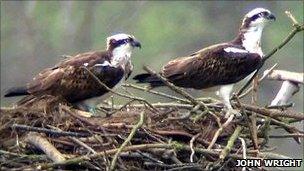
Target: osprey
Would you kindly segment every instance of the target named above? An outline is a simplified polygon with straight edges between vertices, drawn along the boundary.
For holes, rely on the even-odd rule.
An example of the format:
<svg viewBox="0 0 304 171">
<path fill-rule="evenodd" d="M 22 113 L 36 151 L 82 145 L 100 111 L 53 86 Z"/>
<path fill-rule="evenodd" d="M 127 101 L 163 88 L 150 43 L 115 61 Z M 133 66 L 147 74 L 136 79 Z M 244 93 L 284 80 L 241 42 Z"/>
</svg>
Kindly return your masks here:
<svg viewBox="0 0 304 171">
<path fill-rule="evenodd" d="M 234 84 L 253 74 L 257 69 L 263 56 L 261 48 L 261 37 L 264 26 L 271 20 L 275 20 L 275 16 L 268 10 L 263 8 L 256 8 L 249 12 L 245 15 L 236 38 L 231 41 L 224 43 L 213 45 L 200 50 L 186 57 L 181 57 L 171 61 L 165 65 L 160 73 L 163 76 L 174 85 L 186 88 L 205 89 L 214 87 L 219 88 L 216 94 L 220 96 L 228 110 L 227 114 L 231 113 L 235 113 L 230 103 L 230 96 L 233 90 Z M 147 73 L 135 75 L 134 79 L 141 83 L 149 83 L 151 87 L 155 87 L 165 85 L 157 78 Z"/>
<path fill-rule="evenodd" d="M 24 87 L 17 87 L 9 89 L 4 96 L 6 97 L 24 95 L 31 95 L 35 96 L 40 95 L 51 95 L 57 97 L 61 97 L 73 104 L 84 104 L 82 103 L 77 103 L 89 99 L 95 99 L 90 102 L 96 102 L 96 98 L 104 95 L 109 91 L 105 88 L 102 88 L 96 81 L 83 67 L 85 67 L 101 80 L 108 88 L 114 88 L 121 81 L 128 78 L 132 72 L 133 66 L 131 62 L 131 56 L 133 48 L 137 47 L 141 48 L 141 44 L 136 40 L 134 36 L 126 34 L 117 34 L 107 38 L 107 49 L 104 51 L 97 51 L 78 54 L 75 56 L 70 57 L 60 62 L 56 65 L 54 67 L 45 69 L 32 79 L 33 80 Z M 91 106 L 86 106 L 86 102 L 84 106 L 77 106 L 81 108 L 88 107 L 85 109 L 95 113 L 95 107 Z M 20 101 L 21 102 L 25 101 L 26 97 Z"/>
</svg>

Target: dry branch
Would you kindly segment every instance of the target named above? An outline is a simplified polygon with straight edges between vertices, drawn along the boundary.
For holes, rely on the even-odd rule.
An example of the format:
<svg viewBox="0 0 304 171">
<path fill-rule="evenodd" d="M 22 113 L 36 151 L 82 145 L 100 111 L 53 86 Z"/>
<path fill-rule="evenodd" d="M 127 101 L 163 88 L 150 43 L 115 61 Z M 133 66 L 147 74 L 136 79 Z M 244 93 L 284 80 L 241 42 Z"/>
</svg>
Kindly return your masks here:
<svg viewBox="0 0 304 171">
<path fill-rule="evenodd" d="M 143 112 L 145 111 L 141 112 L 139 121 L 138 122 L 133 128 L 128 137 L 127 138 L 120 147 L 115 154 L 113 158 L 111 163 L 110 168 L 111 171 L 115 169 L 116 162 L 119 154 L 123 149 L 131 140 L 135 134 L 138 129 L 142 126 L 144 122 L 145 112 Z"/>
<path fill-rule="evenodd" d="M 227 144 L 225 148 L 224 148 L 220 154 L 220 157 L 219 158 L 223 161 L 225 158 L 230 152 L 233 147 L 234 143 L 238 137 L 242 129 L 242 127 L 241 126 L 237 126 L 237 127 L 234 132 L 229 139 Z"/>
<path fill-rule="evenodd" d="M 281 70 L 274 70 L 268 74 L 267 78 L 269 79 L 283 81 L 290 81 L 296 83 L 304 84 L 304 73 L 293 72 L 289 71 Z M 268 71 L 264 71 L 264 73 L 266 72 Z"/>
<path fill-rule="evenodd" d="M 83 137 L 87 137 L 91 135 L 88 133 L 73 132 L 69 132 L 60 130 L 55 130 L 43 128 L 38 127 L 26 126 L 28 125 L 13 124 L 11 127 L 12 129 L 28 131 L 43 133 L 50 134 L 48 135 L 61 136 L 66 136 Z"/>
<path fill-rule="evenodd" d="M 291 97 L 299 91 L 299 87 L 296 83 L 288 81 L 284 81 L 279 91 L 274 99 L 268 107 L 274 106 L 278 106 L 287 105 Z"/>
<path fill-rule="evenodd" d="M 183 96 L 187 99 L 194 105 L 199 105 L 204 108 L 202 109 L 208 110 L 208 108 L 203 102 L 199 101 L 198 101 L 193 97 L 189 94 L 181 89 L 182 88 L 177 87 L 173 84 L 169 82 L 166 78 L 162 77 L 159 73 L 158 75 L 157 73 L 146 66 L 144 68 L 145 72 L 146 71 L 150 74 L 155 76 L 159 78 L 164 84 L 174 91 Z"/>
<path fill-rule="evenodd" d="M 299 120 L 304 120 L 304 116 L 303 114 L 299 112 L 289 111 L 282 111 L 274 109 L 269 109 L 261 107 L 246 104 L 242 104 L 246 110 L 253 112 L 259 113 L 259 114 L 273 118 L 283 117 L 286 118 L 293 118 Z"/>
<path fill-rule="evenodd" d="M 212 140 L 207 149 L 212 149 L 212 148 L 220 135 L 229 124 L 230 124 L 234 117 L 233 113 L 232 115 L 229 116 L 229 117 L 224 124 L 222 124 L 218 130 L 216 132 Z"/>
<path fill-rule="evenodd" d="M 57 162 L 63 162 L 65 161 L 65 157 L 50 143 L 44 138 L 37 133 L 28 133 L 27 138 L 26 136 L 26 141 L 30 144 L 43 151 L 52 161 Z"/>
</svg>

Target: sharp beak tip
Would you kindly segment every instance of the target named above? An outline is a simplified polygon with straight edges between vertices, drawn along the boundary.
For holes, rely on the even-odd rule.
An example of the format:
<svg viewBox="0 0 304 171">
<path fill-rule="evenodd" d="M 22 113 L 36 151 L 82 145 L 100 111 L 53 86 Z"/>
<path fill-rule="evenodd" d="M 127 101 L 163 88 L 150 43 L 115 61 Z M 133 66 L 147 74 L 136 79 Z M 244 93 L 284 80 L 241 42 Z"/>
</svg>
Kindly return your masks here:
<svg viewBox="0 0 304 171">
<path fill-rule="evenodd" d="M 269 19 L 275 21 L 276 19 L 275 15 L 271 14 L 269 17 Z"/>
<path fill-rule="evenodd" d="M 141 43 L 137 41 L 133 43 L 135 44 L 132 46 L 137 47 L 141 49 Z"/>
</svg>

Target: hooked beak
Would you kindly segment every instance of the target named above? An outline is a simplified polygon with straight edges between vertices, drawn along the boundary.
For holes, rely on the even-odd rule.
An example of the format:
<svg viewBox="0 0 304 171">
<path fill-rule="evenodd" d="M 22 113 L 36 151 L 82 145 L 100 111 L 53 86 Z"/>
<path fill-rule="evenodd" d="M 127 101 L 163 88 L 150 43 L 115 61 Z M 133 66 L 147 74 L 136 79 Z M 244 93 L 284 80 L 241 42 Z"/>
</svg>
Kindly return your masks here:
<svg viewBox="0 0 304 171">
<path fill-rule="evenodd" d="M 139 41 L 135 40 L 131 42 L 131 44 L 134 48 L 135 47 L 141 48 L 141 45 Z"/>
<path fill-rule="evenodd" d="M 276 18 L 273 14 L 269 14 L 266 18 L 269 20 L 271 20 L 275 21 L 276 19 Z"/>
</svg>

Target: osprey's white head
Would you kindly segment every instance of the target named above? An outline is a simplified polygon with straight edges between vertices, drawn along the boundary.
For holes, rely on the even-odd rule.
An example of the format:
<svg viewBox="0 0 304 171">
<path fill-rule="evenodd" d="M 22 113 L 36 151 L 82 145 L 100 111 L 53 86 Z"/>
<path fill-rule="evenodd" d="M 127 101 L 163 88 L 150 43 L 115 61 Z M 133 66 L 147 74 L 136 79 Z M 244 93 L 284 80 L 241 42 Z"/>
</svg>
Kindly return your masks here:
<svg viewBox="0 0 304 171">
<path fill-rule="evenodd" d="M 107 49 L 109 52 L 110 50 L 112 54 L 111 65 L 116 66 L 122 66 L 123 68 L 129 63 L 131 63 L 131 57 L 132 51 L 134 47 L 138 47 L 141 48 L 141 45 L 139 41 L 137 41 L 133 35 L 130 35 L 122 33 L 121 34 L 117 34 L 109 37 L 107 39 Z"/>
<path fill-rule="evenodd" d="M 107 50 L 114 50 L 116 48 L 127 49 L 131 50 L 135 47 L 137 47 L 141 48 L 141 46 L 140 42 L 137 41 L 133 35 L 123 34 L 125 33 L 119 33 L 121 34 L 116 34 L 111 36 L 107 38 Z"/>
<path fill-rule="evenodd" d="M 238 36 L 235 40 L 240 43 L 241 43 L 244 48 L 248 51 L 252 53 L 257 53 L 263 56 L 262 50 L 261 47 L 261 38 L 264 27 L 267 23 L 276 19 L 274 15 L 268 10 L 263 8 L 255 8 L 249 12 L 245 15 L 241 26 L 240 28 L 240 32 Z"/>
<path fill-rule="evenodd" d="M 255 8 L 246 14 L 244 18 L 242 24 L 242 26 L 245 30 L 245 28 L 256 27 L 264 27 L 270 21 L 272 21 L 276 19 L 274 15 L 267 9 L 263 8 Z"/>
</svg>

